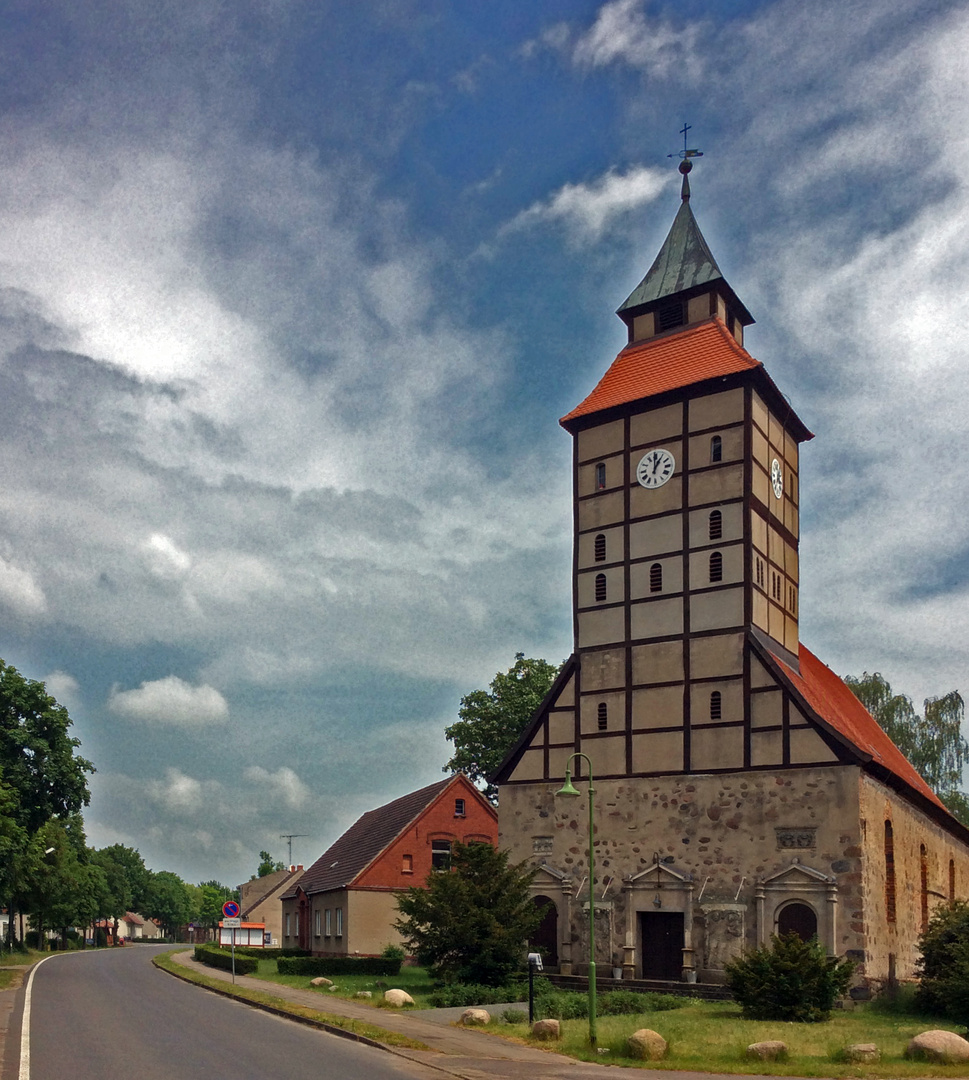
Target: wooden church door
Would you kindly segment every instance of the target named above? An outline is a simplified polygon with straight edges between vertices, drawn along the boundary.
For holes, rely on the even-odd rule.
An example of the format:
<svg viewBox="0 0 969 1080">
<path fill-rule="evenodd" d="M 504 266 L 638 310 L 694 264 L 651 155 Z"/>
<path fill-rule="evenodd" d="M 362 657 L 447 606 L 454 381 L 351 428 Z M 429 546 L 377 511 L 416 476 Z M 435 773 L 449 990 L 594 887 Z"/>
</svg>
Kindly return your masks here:
<svg viewBox="0 0 969 1080">
<path fill-rule="evenodd" d="M 684 916 L 682 912 L 639 912 L 643 978 L 670 981 L 679 981 L 682 973 L 684 938 Z"/>
</svg>

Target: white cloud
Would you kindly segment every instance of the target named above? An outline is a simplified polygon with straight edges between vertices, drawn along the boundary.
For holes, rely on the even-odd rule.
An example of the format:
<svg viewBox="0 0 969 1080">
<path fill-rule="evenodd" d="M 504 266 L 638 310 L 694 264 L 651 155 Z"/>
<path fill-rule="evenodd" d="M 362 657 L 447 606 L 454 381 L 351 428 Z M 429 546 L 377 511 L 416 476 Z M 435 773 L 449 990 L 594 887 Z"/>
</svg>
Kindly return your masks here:
<svg viewBox="0 0 969 1080">
<path fill-rule="evenodd" d="M 152 534 L 144 545 L 146 557 L 150 570 L 159 577 L 166 578 L 170 577 L 175 578 L 181 577 L 191 566 L 191 559 L 187 554 L 179 549 L 169 537 L 162 534 Z"/>
<path fill-rule="evenodd" d="M 573 52 L 574 61 L 581 66 L 600 67 L 619 61 L 643 70 L 646 75 L 664 78 L 674 73 L 678 76 L 686 75 L 692 82 L 702 76 L 704 60 L 697 48 L 701 29 L 698 24 L 688 24 L 678 29 L 668 20 L 644 15 L 644 0 L 612 0 L 601 8 L 593 26 L 577 40 Z"/>
<path fill-rule="evenodd" d="M 74 708 L 79 697 L 80 685 L 74 677 L 68 673 L 58 670 L 52 672 L 43 679 L 47 692 L 61 704 L 70 709 Z"/>
<path fill-rule="evenodd" d="M 297 809 L 303 806 L 309 798 L 310 792 L 292 769 L 284 766 L 279 767 L 274 774 L 261 766 L 250 766 L 243 770 L 243 778 L 263 790 L 258 797 L 276 798 L 286 806 L 292 809 Z"/>
<path fill-rule="evenodd" d="M 181 816 L 194 816 L 205 810 L 208 799 L 212 794 L 221 790 L 221 785 L 208 784 L 208 790 L 200 781 L 185 774 L 175 768 L 166 769 L 164 780 L 150 780 L 144 786 L 148 798 L 163 810 Z"/>
<path fill-rule="evenodd" d="M 42 614 L 47 610 L 47 602 L 43 591 L 30 571 L 22 569 L 0 556 L 0 605 L 5 605 L 17 615 L 34 616 Z"/>
<path fill-rule="evenodd" d="M 200 728 L 223 723 L 228 719 L 228 704 L 220 692 L 209 685 L 193 686 L 173 674 L 158 680 L 142 683 L 138 689 L 126 690 L 112 689 L 108 702 L 109 709 L 126 719 L 155 724 L 168 724 L 192 728 Z"/>
</svg>

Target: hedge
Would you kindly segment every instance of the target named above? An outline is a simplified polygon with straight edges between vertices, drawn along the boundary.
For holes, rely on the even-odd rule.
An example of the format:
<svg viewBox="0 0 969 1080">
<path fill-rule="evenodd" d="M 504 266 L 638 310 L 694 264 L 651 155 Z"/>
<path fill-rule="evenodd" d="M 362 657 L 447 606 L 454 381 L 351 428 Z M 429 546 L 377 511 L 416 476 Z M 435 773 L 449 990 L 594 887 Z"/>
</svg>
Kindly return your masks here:
<svg viewBox="0 0 969 1080">
<path fill-rule="evenodd" d="M 247 946 L 236 946 L 236 956 L 241 956 L 253 957 L 257 959 L 277 960 L 281 957 L 306 957 L 312 955 L 306 950 L 295 948 L 266 948 Z M 229 949 L 229 945 L 222 945 L 221 949 Z"/>
<path fill-rule="evenodd" d="M 316 976 L 353 975 L 393 976 L 399 975 L 401 964 L 400 959 L 387 959 L 380 957 L 305 957 L 281 957 L 277 964 L 279 974 Z"/>
<path fill-rule="evenodd" d="M 217 947 L 201 945 L 195 947 L 194 956 L 195 960 L 209 966 L 226 970 L 232 970 L 233 962 L 231 951 L 225 951 Z M 258 968 L 258 959 L 245 956 L 238 956 L 238 949 L 235 959 L 235 974 L 246 975 L 255 973 Z"/>
</svg>

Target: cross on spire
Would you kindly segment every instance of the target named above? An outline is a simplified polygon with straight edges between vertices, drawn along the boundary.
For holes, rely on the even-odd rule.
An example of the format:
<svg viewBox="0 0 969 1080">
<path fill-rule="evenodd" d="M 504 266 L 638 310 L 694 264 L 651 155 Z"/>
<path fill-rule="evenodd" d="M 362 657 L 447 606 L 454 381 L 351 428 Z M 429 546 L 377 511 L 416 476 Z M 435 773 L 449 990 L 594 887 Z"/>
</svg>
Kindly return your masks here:
<svg viewBox="0 0 969 1080">
<path fill-rule="evenodd" d="M 684 149 L 676 154 L 668 154 L 669 159 L 677 155 L 681 160 L 678 167 L 683 177 L 681 189 L 681 199 L 686 202 L 690 197 L 690 190 L 688 178 L 688 174 L 692 169 L 692 158 L 703 156 L 703 152 L 695 148 L 688 148 L 688 133 L 691 129 L 691 125 L 686 123 L 679 133 L 683 135 Z"/>
</svg>

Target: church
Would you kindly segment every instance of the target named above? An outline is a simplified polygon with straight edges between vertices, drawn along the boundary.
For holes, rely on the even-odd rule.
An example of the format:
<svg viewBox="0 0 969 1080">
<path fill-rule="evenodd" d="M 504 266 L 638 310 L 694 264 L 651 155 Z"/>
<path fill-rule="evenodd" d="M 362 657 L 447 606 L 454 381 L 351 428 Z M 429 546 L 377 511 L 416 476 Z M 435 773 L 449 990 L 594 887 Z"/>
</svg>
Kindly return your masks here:
<svg viewBox="0 0 969 1080">
<path fill-rule="evenodd" d="M 918 937 L 936 904 L 969 894 L 969 831 L 954 818 L 840 679 L 799 641 L 799 452 L 812 434 L 743 340 L 754 319 L 723 276 L 697 225 L 690 203 L 690 155 L 683 155 L 681 205 L 650 271 L 616 312 L 628 328 L 628 342 L 589 395 L 560 421 L 573 440 L 573 654 L 499 772 L 499 845 L 536 868 L 535 901 L 551 904 L 540 934 L 546 964 L 564 974 L 588 972 L 590 898 L 594 898 L 595 956 L 599 977 L 723 983 L 725 963 L 782 932 L 816 935 L 829 953 L 857 961 L 856 998 L 914 974 Z M 588 770 L 594 789 L 594 880 L 589 876 Z M 573 754 L 572 774 L 582 800 L 557 797 Z"/>
</svg>

